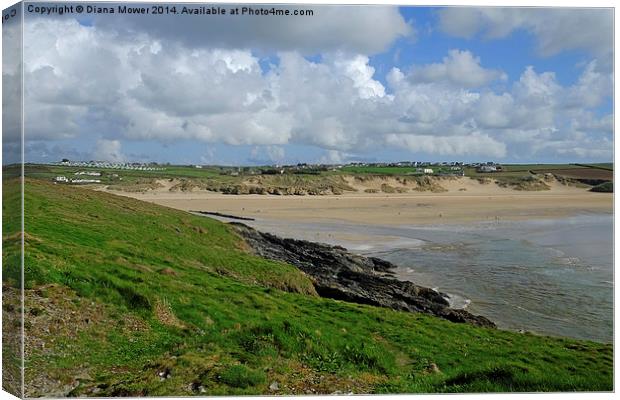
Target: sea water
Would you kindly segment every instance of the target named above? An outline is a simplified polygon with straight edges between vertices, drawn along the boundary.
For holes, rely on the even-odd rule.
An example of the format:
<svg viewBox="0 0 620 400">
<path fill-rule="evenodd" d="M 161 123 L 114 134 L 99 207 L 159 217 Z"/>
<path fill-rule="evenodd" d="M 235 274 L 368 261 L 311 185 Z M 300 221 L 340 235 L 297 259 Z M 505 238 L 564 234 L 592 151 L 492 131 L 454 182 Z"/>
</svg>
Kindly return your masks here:
<svg viewBox="0 0 620 400">
<path fill-rule="evenodd" d="M 400 267 L 397 274 L 400 279 L 409 280 L 451 294 L 455 307 L 467 307 L 470 312 L 486 316 L 497 323 L 500 328 L 532 331 L 537 333 L 611 342 L 613 338 L 613 218 L 609 216 L 579 216 L 563 219 L 487 224 L 469 227 L 443 227 L 422 233 L 428 242 L 422 246 L 381 251 L 372 254 L 392 262 Z"/>
<path fill-rule="evenodd" d="M 540 334 L 578 338 L 609 342 L 613 341 L 613 214 L 589 214 L 565 218 L 452 225 L 387 227 L 338 224 L 289 224 L 285 227 L 277 223 L 257 220 L 253 226 L 279 235 L 342 245 L 357 253 L 382 258 L 397 265 L 396 276 L 447 294 L 453 307 L 464 308 L 473 313 L 488 317 L 503 329 L 531 331 Z M 366 238 L 365 242 L 346 240 L 347 236 L 362 233 Z"/>
</svg>

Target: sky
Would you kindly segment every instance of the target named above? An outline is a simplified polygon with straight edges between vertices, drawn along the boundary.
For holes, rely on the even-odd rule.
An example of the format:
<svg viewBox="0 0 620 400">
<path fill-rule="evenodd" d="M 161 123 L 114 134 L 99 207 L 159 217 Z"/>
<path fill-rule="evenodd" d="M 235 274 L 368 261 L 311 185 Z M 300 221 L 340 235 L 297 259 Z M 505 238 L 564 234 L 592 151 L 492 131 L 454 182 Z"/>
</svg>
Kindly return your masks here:
<svg viewBox="0 0 620 400">
<path fill-rule="evenodd" d="M 613 13 L 612 9 L 353 6 L 298 5 L 288 10 L 313 10 L 313 16 L 181 15 L 182 4 L 175 15 L 66 14 L 45 16 L 24 12 L 24 105 L 25 161 L 30 162 L 54 162 L 62 159 L 233 165 L 415 161 L 494 161 L 506 163 L 553 162 L 610 162 L 613 158 Z M 19 98 L 19 57 L 7 57 L 19 35 L 17 22 L 4 24 L 3 99 Z M 16 104 L 3 103 L 3 163 L 14 162 L 19 143 L 19 111 Z M 236 5 L 219 5 L 229 10 Z"/>
</svg>

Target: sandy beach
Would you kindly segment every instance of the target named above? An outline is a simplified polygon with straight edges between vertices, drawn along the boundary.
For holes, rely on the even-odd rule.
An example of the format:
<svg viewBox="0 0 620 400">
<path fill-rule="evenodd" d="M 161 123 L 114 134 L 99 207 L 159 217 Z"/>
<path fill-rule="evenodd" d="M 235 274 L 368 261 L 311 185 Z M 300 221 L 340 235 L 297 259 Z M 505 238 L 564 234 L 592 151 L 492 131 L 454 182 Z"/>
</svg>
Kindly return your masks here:
<svg viewBox="0 0 620 400">
<path fill-rule="evenodd" d="M 613 212 L 613 195 L 609 193 L 593 193 L 586 189 L 563 185 L 557 182 L 550 183 L 551 189 L 543 191 L 519 191 L 508 188 L 502 188 L 493 183 L 484 184 L 470 178 L 462 178 L 441 183 L 447 191 L 442 193 L 424 192 L 392 193 L 348 193 L 341 195 L 317 196 L 233 195 L 227 195 L 205 191 L 173 192 L 165 185 L 158 189 L 142 193 L 110 191 L 115 194 L 127 196 L 169 207 L 184 210 L 217 212 L 263 220 L 272 220 L 294 222 L 337 222 L 368 225 L 403 225 L 448 224 L 474 222 L 552 218 L 574 215 Z"/>
</svg>

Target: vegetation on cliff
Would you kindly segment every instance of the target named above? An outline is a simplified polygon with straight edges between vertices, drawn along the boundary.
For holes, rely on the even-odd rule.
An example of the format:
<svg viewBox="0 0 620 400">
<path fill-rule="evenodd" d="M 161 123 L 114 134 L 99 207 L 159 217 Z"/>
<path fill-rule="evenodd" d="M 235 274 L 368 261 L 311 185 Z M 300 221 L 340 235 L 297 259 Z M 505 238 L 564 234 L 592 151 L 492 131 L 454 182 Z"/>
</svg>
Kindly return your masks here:
<svg viewBox="0 0 620 400">
<path fill-rule="evenodd" d="M 613 182 L 605 182 L 600 184 L 593 187 L 590 191 L 594 192 L 613 193 Z"/>
</svg>

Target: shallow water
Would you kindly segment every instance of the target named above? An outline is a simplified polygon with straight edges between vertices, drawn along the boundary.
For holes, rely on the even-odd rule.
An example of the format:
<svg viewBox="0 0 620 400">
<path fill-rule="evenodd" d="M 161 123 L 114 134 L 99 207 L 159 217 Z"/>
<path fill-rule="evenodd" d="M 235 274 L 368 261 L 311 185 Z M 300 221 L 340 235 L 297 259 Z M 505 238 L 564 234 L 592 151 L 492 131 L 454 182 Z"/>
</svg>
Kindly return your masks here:
<svg viewBox="0 0 620 400">
<path fill-rule="evenodd" d="M 613 214 L 591 214 L 560 219 L 556 219 L 453 225 L 389 227 L 336 224 L 283 224 L 271 221 L 255 221 L 252 225 L 259 229 L 280 235 L 341 245 L 357 253 L 379 257 L 398 265 L 397 277 L 450 294 L 453 307 L 465 307 L 473 313 L 486 316 L 505 329 L 533 331 L 537 333 L 612 342 L 613 336 Z"/>
</svg>

